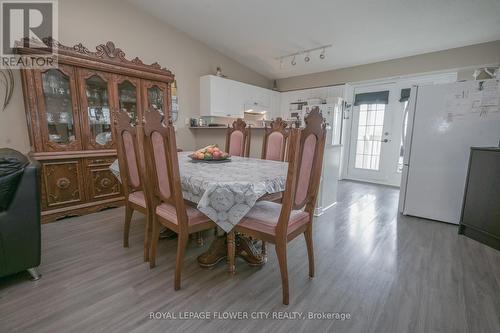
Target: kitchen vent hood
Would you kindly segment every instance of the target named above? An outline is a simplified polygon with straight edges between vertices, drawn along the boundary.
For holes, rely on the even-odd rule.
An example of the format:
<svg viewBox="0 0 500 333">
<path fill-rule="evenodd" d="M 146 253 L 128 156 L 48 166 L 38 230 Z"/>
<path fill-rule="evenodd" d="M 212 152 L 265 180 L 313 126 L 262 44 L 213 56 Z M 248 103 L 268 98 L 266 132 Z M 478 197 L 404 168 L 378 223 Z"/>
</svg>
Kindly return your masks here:
<svg viewBox="0 0 500 333">
<path fill-rule="evenodd" d="M 256 102 L 253 103 L 246 103 L 244 106 L 244 112 L 248 114 L 258 114 L 262 115 L 268 112 L 268 107 Z"/>
</svg>

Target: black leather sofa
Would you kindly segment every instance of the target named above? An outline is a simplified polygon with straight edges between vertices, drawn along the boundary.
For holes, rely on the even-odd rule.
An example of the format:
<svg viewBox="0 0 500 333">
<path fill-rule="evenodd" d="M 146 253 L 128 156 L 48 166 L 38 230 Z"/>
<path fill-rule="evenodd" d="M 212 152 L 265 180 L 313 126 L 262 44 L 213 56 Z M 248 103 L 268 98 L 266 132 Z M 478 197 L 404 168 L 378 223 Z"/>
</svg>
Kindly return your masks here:
<svg viewBox="0 0 500 333">
<path fill-rule="evenodd" d="M 32 161 L 22 154 L 14 150 L 6 148 L 0 148 L 0 277 L 27 270 L 35 281 L 41 277 L 35 268 L 40 265 L 41 249 L 40 201 L 40 163 Z"/>
</svg>

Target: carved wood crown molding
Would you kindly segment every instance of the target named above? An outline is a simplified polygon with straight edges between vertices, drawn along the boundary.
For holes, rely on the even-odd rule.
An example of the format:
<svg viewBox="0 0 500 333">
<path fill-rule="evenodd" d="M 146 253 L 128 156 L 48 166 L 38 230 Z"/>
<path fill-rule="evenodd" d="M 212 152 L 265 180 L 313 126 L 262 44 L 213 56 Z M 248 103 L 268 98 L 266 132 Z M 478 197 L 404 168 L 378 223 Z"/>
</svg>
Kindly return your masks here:
<svg viewBox="0 0 500 333">
<path fill-rule="evenodd" d="M 50 37 L 41 39 L 45 45 L 40 45 L 40 47 L 45 47 L 50 46 L 54 49 L 56 49 L 56 53 L 76 57 L 84 57 L 99 61 L 105 61 L 119 65 L 140 68 L 150 71 L 160 72 L 164 75 L 173 76 L 171 72 L 157 62 L 147 65 L 141 59 L 137 57 L 131 60 L 126 59 L 126 55 L 123 50 L 115 46 L 115 44 L 111 41 L 96 46 L 96 51 L 91 51 L 81 43 L 76 44 L 71 47 L 63 44 L 53 38 Z M 16 43 L 21 53 L 27 53 L 30 48 L 26 48 L 20 45 L 25 45 L 27 40 L 26 38 L 21 42 Z M 34 39 L 29 40 L 30 45 L 36 45 L 30 49 L 36 48 L 37 41 Z"/>
</svg>

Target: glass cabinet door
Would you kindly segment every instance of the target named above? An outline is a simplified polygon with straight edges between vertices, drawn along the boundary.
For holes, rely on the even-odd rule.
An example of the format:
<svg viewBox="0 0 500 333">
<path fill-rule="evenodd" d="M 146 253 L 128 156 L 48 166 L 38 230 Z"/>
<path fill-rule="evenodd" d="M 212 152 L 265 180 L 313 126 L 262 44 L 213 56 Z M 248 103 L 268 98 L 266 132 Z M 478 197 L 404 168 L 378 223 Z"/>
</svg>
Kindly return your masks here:
<svg viewBox="0 0 500 333">
<path fill-rule="evenodd" d="M 77 109 L 77 102 L 75 76 L 73 67 L 64 65 L 60 65 L 58 69 L 50 69 L 40 72 L 35 76 L 35 80 L 42 81 L 37 83 L 37 87 L 39 96 L 40 120 L 42 139 L 46 149 L 49 151 L 68 150 L 76 150 L 81 149 L 80 130 Z"/>
<path fill-rule="evenodd" d="M 138 79 L 122 76 L 118 76 L 116 81 L 118 98 L 118 105 L 120 110 L 128 113 L 132 120 L 136 122 L 138 118 L 142 116 L 139 109 L 139 101 L 140 97 L 138 93 L 138 89 L 140 80 Z"/>
<path fill-rule="evenodd" d="M 179 103 L 178 94 L 177 83 L 174 79 L 174 81 L 171 85 L 170 93 L 171 99 L 170 97 L 171 103 L 170 111 L 171 113 L 171 117 L 174 123 L 175 122 L 176 122 L 178 118 L 179 108 Z"/>
<path fill-rule="evenodd" d="M 85 133 L 87 137 L 87 148 L 92 149 L 113 148 L 114 144 L 112 136 L 112 117 L 111 110 L 113 109 L 110 104 L 111 100 L 109 95 L 110 89 L 111 75 L 104 73 L 95 71 L 80 69 L 79 73 L 82 113 L 83 113 Z"/>
<path fill-rule="evenodd" d="M 170 102 L 168 86 L 167 84 L 159 82 L 155 82 L 143 80 L 143 87 L 145 91 L 144 96 L 145 94 L 146 99 L 144 102 L 144 109 L 148 110 L 152 108 L 158 111 L 161 115 L 170 114 L 170 108 L 171 102 Z"/>
</svg>

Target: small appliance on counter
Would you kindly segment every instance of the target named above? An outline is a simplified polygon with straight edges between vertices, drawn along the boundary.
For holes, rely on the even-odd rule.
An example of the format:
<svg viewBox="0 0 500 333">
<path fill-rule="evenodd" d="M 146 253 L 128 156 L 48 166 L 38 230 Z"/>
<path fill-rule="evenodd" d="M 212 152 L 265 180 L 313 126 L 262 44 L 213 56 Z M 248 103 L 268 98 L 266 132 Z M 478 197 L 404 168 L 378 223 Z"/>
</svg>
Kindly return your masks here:
<svg viewBox="0 0 500 333">
<path fill-rule="evenodd" d="M 199 123 L 197 118 L 190 118 L 190 127 L 198 127 L 198 125 Z"/>
</svg>

